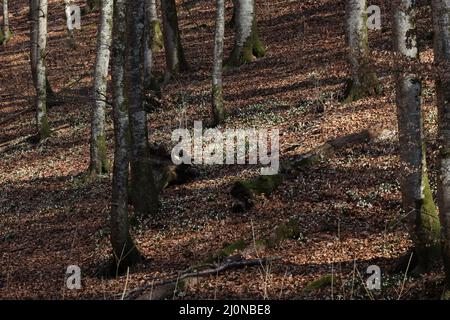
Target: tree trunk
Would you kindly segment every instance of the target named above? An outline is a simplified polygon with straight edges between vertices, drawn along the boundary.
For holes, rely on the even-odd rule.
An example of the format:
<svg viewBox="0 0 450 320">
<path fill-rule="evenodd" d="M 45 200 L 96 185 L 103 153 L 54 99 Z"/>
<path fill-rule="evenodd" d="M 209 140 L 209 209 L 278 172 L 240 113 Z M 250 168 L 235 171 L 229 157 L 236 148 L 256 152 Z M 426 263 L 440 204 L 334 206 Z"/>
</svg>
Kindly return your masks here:
<svg viewBox="0 0 450 320">
<path fill-rule="evenodd" d="M 145 13 L 146 11 L 145 24 L 145 35 L 144 58 L 144 89 L 156 89 L 157 86 L 154 78 L 152 74 L 153 66 L 153 54 L 163 48 L 163 38 L 160 23 L 158 19 L 157 13 L 156 0 L 146 0 L 145 4 L 146 6 Z"/>
<path fill-rule="evenodd" d="M 212 105 L 213 121 L 213 125 L 216 126 L 223 122 L 225 117 L 225 114 L 223 98 L 222 71 L 223 56 L 224 36 L 225 23 L 224 18 L 225 12 L 224 0 L 217 0 L 216 3 L 217 8 L 216 17 L 216 22 L 214 46 L 214 60 L 212 76 Z"/>
<path fill-rule="evenodd" d="M 108 69 L 109 65 L 113 22 L 113 0 L 103 0 L 101 8 L 100 22 L 97 39 L 97 48 L 95 69 L 94 88 L 95 105 L 93 107 L 91 117 L 91 131 L 90 154 L 90 165 L 89 172 L 90 176 L 94 176 L 107 173 L 109 170 L 109 165 L 107 155 L 107 150 L 105 128 L 105 103 L 107 92 Z"/>
<path fill-rule="evenodd" d="M 8 0 L 3 0 L 3 23 L 2 30 L 0 30 L 0 45 L 5 44 L 12 38 L 12 34 L 9 22 Z"/>
<path fill-rule="evenodd" d="M 394 5 L 394 46 L 399 55 L 396 63 L 397 67 L 396 74 L 396 95 L 400 157 L 402 166 L 401 175 L 401 185 L 402 201 L 408 227 L 414 246 L 414 252 L 419 263 L 413 272 L 418 274 L 427 271 L 440 256 L 440 227 L 439 220 L 429 183 L 426 161 L 426 150 L 424 138 L 423 119 L 421 104 L 421 81 L 417 75 L 407 69 L 418 60 L 418 51 L 416 39 L 415 14 L 415 0 L 398 0 Z"/>
<path fill-rule="evenodd" d="M 37 71 L 38 49 L 38 26 L 39 16 L 38 12 L 39 2 L 38 0 L 30 0 L 29 2 L 30 10 L 29 17 L 31 21 L 30 26 L 30 61 L 33 84 L 36 90 L 37 86 Z M 47 102 L 55 99 L 55 95 L 53 91 L 46 75 L 46 80 Z"/>
<path fill-rule="evenodd" d="M 164 43 L 166 62 L 166 80 L 180 72 L 188 70 L 188 65 L 184 53 L 181 41 L 178 23 L 176 3 L 175 0 L 162 0 L 161 2 L 162 12 Z"/>
<path fill-rule="evenodd" d="M 131 237 L 129 232 L 128 211 L 128 189 L 129 155 L 129 127 L 128 108 L 124 93 L 125 84 L 124 75 L 125 55 L 126 33 L 126 0 L 115 0 L 114 17 L 113 62 L 112 60 L 112 77 L 114 97 L 113 102 L 115 146 L 113 173 L 112 201 L 111 210 L 111 242 L 116 266 L 118 270 L 122 270 L 140 261 L 141 256 Z"/>
<path fill-rule="evenodd" d="M 36 75 L 37 67 L 37 56 L 38 52 L 37 48 L 38 40 L 38 10 L 39 0 L 30 0 L 30 23 L 30 57 L 31 71 L 33 82 L 34 87 L 37 88 L 37 73 Z"/>
<path fill-rule="evenodd" d="M 235 7 L 235 42 L 234 47 L 226 63 L 226 67 L 235 67 L 247 62 L 253 61 L 260 57 L 264 56 L 266 52 L 264 46 L 260 40 L 257 25 L 255 0 L 234 0 L 233 2 Z"/>
<path fill-rule="evenodd" d="M 89 13 L 99 9 L 101 6 L 101 1 L 103 0 L 87 0 L 86 3 L 86 11 Z"/>
<path fill-rule="evenodd" d="M 45 141 L 50 135 L 50 129 L 47 114 L 47 98 L 46 59 L 47 31 L 47 22 L 48 0 L 33 0 L 37 2 L 37 6 L 36 15 L 38 19 L 37 28 L 36 78 L 36 114 L 38 137 L 39 141 Z"/>
<path fill-rule="evenodd" d="M 126 71 L 127 97 L 129 104 L 130 132 L 131 132 L 131 176 L 132 202 L 137 215 L 143 217 L 156 213 L 159 205 L 158 196 L 152 173 L 150 161 L 150 152 L 148 144 L 148 137 L 147 118 L 143 103 L 143 69 L 141 68 L 144 58 L 144 46 L 145 6 L 145 0 L 133 0 L 128 3 L 127 20 L 127 52 Z"/>
<path fill-rule="evenodd" d="M 438 121 L 439 125 L 438 142 L 440 147 L 439 160 L 438 191 L 438 201 L 442 230 L 442 238 L 444 266 L 446 274 L 446 291 L 445 298 L 450 299 L 450 77 L 450 46 L 448 45 L 450 42 L 450 0 L 432 0 L 433 23 L 434 33 L 434 50 L 436 69 L 436 89 L 438 109 Z"/>
<path fill-rule="evenodd" d="M 381 93 L 381 86 L 377 77 L 371 66 L 371 60 L 368 42 L 367 11 L 367 7 L 366 0 L 347 0 L 346 15 L 347 40 L 349 48 L 349 61 L 351 69 L 351 80 L 348 84 L 345 94 L 345 102 L 355 101 L 364 97 Z"/>
</svg>

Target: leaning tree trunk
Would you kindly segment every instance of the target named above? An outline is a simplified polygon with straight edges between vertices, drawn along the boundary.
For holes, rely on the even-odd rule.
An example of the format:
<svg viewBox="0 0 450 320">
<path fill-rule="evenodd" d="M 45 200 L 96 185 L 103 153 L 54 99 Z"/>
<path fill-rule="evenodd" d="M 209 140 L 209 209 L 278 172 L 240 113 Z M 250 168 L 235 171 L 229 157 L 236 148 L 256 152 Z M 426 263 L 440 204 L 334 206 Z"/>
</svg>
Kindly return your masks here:
<svg viewBox="0 0 450 320">
<path fill-rule="evenodd" d="M 138 216 L 144 217 L 157 212 L 159 204 L 158 195 L 152 173 L 150 159 L 150 152 L 148 142 L 148 133 L 146 112 L 143 105 L 143 71 L 141 67 L 143 60 L 144 51 L 143 44 L 144 46 L 145 4 L 145 0 L 133 0 L 128 3 L 127 18 L 127 46 L 126 75 L 127 97 L 129 104 L 130 132 L 131 132 L 131 177 L 132 201 L 135 211 Z"/>
<path fill-rule="evenodd" d="M 255 0 L 235 0 L 233 1 L 235 8 L 235 19 L 234 23 L 235 27 L 235 40 L 234 47 L 226 63 L 226 67 L 233 67 L 238 66 L 246 62 L 254 61 L 257 58 L 264 56 L 266 52 L 264 46 L 260 40 L 257 25 L 257 18 Z"/>
<path fill-rule="evenodd" d="M 0 45 L 5 44 L 12 38 L 12 34 L 9 22 L 8 0 L 3 0 L 3 23 L 2 30 L 0 30 Z"/>
<path fill-rule="evenodd" d="M 347 0 L 346 15 L 347 40 L 349 49 L 349 59 L 351 70 L 351 79 L 348 84 L 344 95 L 346 102 L 354 101 L 367 96 L 378 94 L 381 92 L 381 86 L 376 74 L 372 69 L 371 64 L 372 64 L 370 54 L 368 42 L 367 11 L 367 7 L 366 0 Z"/>
<path fill-rule="evenodd" d="M 439 160 L 438 191 L 438 201 L 442 230 L 443 257 L 446 276 L 446 290 L 445 298 L 450 300 L 450 45 L 450 0 L 432 0 L 433 23 L 434 33 L 434 50 L 436 69 L 436 89 L 438 109 L 438 124 L 439 129 L 438 138 L 438 142 L 440 147 Z"/>
<path fill-rule="evenodd" d="M 112 78 L 114 95 L 113 102 L 115 145 L 113 173 L 112 201 L 111 210 L 111 242 L 113 250 L 114 258 L 117 270 L 121 270 L 140 261 L 141 256 L 131 237 L 129 230 L 128 213 L 128 183 L 129 161 L 129 129 L 128 106 L 125 98 L 124 87 L 125 83 L 124 76 L 126 33 L 126 0 L 115 0 L 114 15 L 114 34 L 113 45 Z"/>
<path fill-rule="evenodd" d="M 110 170 L 107 156 L 107 150 L 105 128 L 105 104 L 107 90 L 108 72 L 113 22 L 113 0 L 103 0 L 101 9 L 99 31 L 98 29 L 94 85 L 94 93 L 95 103 L 92 110 L 91 119 L 90 163 L 89 172 L 90 177 L 106 173 Z"/>
<path fill-rule="evenodd" d="M 413 272 L 417 274 L 427 271 L 440 256 L 440 226 L 439 219 L 429 183 L 426 161 L 426 150 L 424 138 L 423 119 L 421 104 L 421 82 L 417 74 L 410 70 L 411 64 L 418 62 L 418 51 L 416 39 L 415 14 L 415 0 L 397 0 L 394 4 L 394 45 L 398 55 L 396 63 L 396 96 L 401 167 L 401 183 L 402 202 L 408 227 L 414 246 L 414 251 L 418 264 Z"/>
<path fill-rule="evenodd" d="M 214 46 L 214 60 L 212 76 L 212 103 L 213 125 L 216 126 L 223 122 L 225 117 L 225 114 L 223 98 L 222 71 L 224 36 L 225 22 L 224 20 L 225 12 L 224 0 L 217 0 L 216 3 L 217 8 L 216 17 L 216 22 Z"/>
<path fill-rule="evenodd" d="M 164 43 L 166 62 L 166 79 L 176 75 L 180 72 L 188 70 L 188 65 L 184 53 L 183 46 L 182 48 L 180 33 L 178 23 L 176 3 L 175 0 L 162 0 L 161 3 L 163 26 Z"/>
<path fill-rule="evenodd" d="M 47 28 L 48 0 L 35 0 L 37 5 L 36 15 L 38 19 L 37 28 L 36 78 L 36 116 L 38 136 L 39 141 L 43 141 L 50 136 L 50 129 L 47 114 L 47 92 L 46 69 Z"/>
</svg>

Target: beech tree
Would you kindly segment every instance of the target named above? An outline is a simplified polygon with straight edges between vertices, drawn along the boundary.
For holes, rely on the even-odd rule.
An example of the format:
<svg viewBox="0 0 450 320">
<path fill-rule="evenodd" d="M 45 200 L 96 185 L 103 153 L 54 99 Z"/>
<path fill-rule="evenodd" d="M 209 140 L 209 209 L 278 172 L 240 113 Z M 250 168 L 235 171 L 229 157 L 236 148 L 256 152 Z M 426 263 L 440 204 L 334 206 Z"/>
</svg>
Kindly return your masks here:
<svg viewBox="0 0 450 320">
<path fill-rule="evenodd" d="M 95 67 L 94 86 L 93 91 L 95 102 L 91 114 L 91 131 L 90 154 L 90 160 L 89 175 L 94 176 L 109 172 L 109 165 L 107 155 L 107 150 L 105 128 L 105 111 L 109 62 L 110 60 L 110 48 L 112 39 L 113 7 L 113 0 L 103 0 L 101 8 L 100 21 L 97 38 L 96 60 Z"/>
<path fill-rule="evenodd" d="M 450 299 L 450 46 L 448 45 L 450 42 L 450 0 L 432 0 L 433 23 L 434 35 L 434 51 L 436 70 L 436 89 L 438 113 L 438 125 L 439 163 L 438 186 L 438 201 L 442 230 L 443 258 L 446 275 L 445 285 L 446 291 L 443 298 Z"/>
<path fill-rule="evenodd" d="M 145 5 L 145 35 L 144 58 L 144 86 L 146 89 L 152 87 L 154 83 L 154 79 L 152 75 L 153 63 L 153 54 L 163 48 L 163 38 L 162 34 L 161 27 L 158 17 L 157 12 L 156 0 L 146 0 Z"/>
<path fill-rule="evenodd" d="M 164 43 L 166 62 L 166 79 L 179 73 L 188 70 L 188 66 L 182 45 L 178 23 L 176 3 L 175 0 L 163 0 L 161 3 L 163 26 Z"/>
<path fill-rule="evenodd" d="M 347 39 L 349 50 L 349 61 L 351 69 L 351 79 L 348 84 L 344 95 L 346 102 L 354 101 L 367 96 L 381 93 L 381 86 L 377 76 L 371 66 L 372 63 L 370 54 L 368 41 L 367 12 L 367 4 L 366 0 L 347 0 L 346 13 L 346 27 Z"/>
<path fill-rule="evenodd" d="M 243 63 L 253 61 L 256 59 L 265 55 L 266 50 L 259 38 L 255 0 L 234 0 L 233 2 L 235 7 L 234 12 L 234 18 L 235 36 L 234 47 L 226 63 L 227 68 L 241 65 Z"/>
<path fill-rule="evenodd" d="M 12 34 L 9 22 L 8 0 L 3 0 L 3 11 L 2 9 L 3 17 L 3 22 L 2 27 L 0 30 L 0 45 L 5 44 L 11 39 L 13 34 Z"/>
<path fill-rule="evenodd" d="M 36 92 L 36 99 L 35 103 L 36 107 L 36 120 L 38 136 L 39 141 L 45 141 L 50 135 L 50 128 L 47 115 L 47 85 L 46 68 L 47 26 L 48 0 L 32 0 L 31 3 L 32 21 L 31 42 L 31 62 L 34 75 L 34 79 Z"/>
<path fill-rule="evenodd" d="M 126 85 L 126 95 L 129 105 L 129 112 L 131 139 L 131 178 L 132 200 L 136 215 L 144 217 L 157 212 L 159 205 L 158 195 L 152 172 L 150 160 L 150 152 L 148 140 L 147 115 L 143 103 L 143 70 L 142 66 L 144 59 L 144 37 L 145 15 L 145 0 L 134 0 L 128 2 L 127 17 L 127 30 Z"/>
<path fill-rule="evenodd" d="M 418 263 L 414 271 L 416 273 L 427 271 L 440 256 L 440 226 L 439 219 L 429 183 L 426 160 L 426 148 L 424 139 L 423 118 L 421 103 L 421 80 L 413 69 L 412 64 L 418 61 L 419 55 L 416 38 L 416 8 L 414 0 L 396 0 L 394 4 L 393 37 L 394 47 L 397 52 L 396 71 L 396 97 L 401 167 L 401 177 L 400 181 L 403 207 L 408 227 L 414 246 L 414 250 Z"/>
<path fill-rule="evenodd" d="M 111 242 L 113 250 L 115 264 L 119 270 L 139 262 L 141 256 L 131 237 L 129 230 L 128 213 L 128 188 L 129 166 L 129 126 L 128 107 L 124 92 L 125 80 L 124 75 L 126 44 L 126 0 L 115 0 L 114 11 L 113 46 L 112 73 L 113 93 L 114 91 L 113 102 L 115 145 L 113 172 L 112 202 L 111 209 Z"/>
<path fill-rule="evenodd" d="M 213 125 L 217 125 L 223 122 L 225 117 L 225 114 L 223 98 L 222 71 L 223 55 L 225 20 L 225 9 L 224 0 L 217 0 L 216 3 L 217 10 L 216 15 L 216 21 L 214 45 L 214 59 L 212 75 L 212 103 Z"/>
<path fill-rule="evenodd" d="M 29 0 L 29 6 L 30 28 L 30 57 L 31 73 L 35 89 L 37 85 L 37 74 L 38 40 L 38 23 L 39 17 L 38 13 L 39 1 L 33 0 Z M 46 80 L 47 102 L 48 106 L 55 98 L 55 95 L 53 91 L 46 75 Z"/>
</svg>

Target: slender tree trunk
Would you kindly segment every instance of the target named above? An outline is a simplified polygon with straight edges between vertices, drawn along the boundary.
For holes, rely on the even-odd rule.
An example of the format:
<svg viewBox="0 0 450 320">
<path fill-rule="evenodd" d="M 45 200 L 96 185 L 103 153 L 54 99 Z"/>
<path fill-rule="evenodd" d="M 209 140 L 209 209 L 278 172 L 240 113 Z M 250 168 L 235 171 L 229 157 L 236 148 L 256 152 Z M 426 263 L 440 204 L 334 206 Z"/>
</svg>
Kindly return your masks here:
<svg viewBox="0 0 450 320">
<path fill-rule="evenodd" d="M 410 70 L 411 64 L 417 61 L 419 56 L 416 39 L 415 14 L 415 0 L 397 0 L 394 4 L 394 45 L 398 55 L 396 63 L 396 96 L 399 138 L 400 159 L 402 164 L 401 179 L 401 188 L 403 208 L 405 212 L 408 227 L 414 246 L 414 252 L 419 263 L 413 272 L 420 273 L 427 271 L 440 256 L 440 228 L 439 219 L 429 183 L 426 161 L 426 151 L 423 128 L 423 118 L 421 104 L 421 82 L 418 76 Z"/>
<path fill-rule="evenodd" d="M 224 36 L 225 23 L 224 18 L 225 12 L 224 0 L 217 0 L 216 3 L 217 8 L 216 17 L 216 22 L 214 46 L 214 60 L 212 76 L 212 102 L 213 124 L 215 126 L 223 122 L 225 117 L 225 114 L 223 98 L 222 71 L 223 56 Z"/>
<path fill-rule="evenodd" d="M 151 168 L 150 157 L 150 152 L 148 144 L 148 133 L 146 112 L 143 105 L 143 71 L 142 67 L 144 53 L 145 0 L 133 0 L 128 3 L 127 18 L 127 63 L 126 71 L 127 97 L 129 104 L 129 111 L 131 138 L 131 177 L 132 201 L 136 214 L 144 217 L 156 213 L 159 205 L 158 196 Z"/>
<path fill-rule="evenodd" d="M 255 0 L 234 0 L 235 12 L 235 42 L 234 47 L 226 63 L 226 67 L 233 67 L 238 66 L 246 62 L 250 62 L 256 60 L 256 59 L 265 55 L 266 51 L 262 43 L 259 38 Z"/>
<path fill-rule="evenodd" d="M 91 176 L 107 173 L 109 170 L 109 165 L 107 155 L 107 149 L 105 129 L 105 103 L 107 91 L 108 70 L 110 58 L 110 50 L 112 34 L 113 14 L 113 0 L 103 0 L 101 8 L 100 22 L 97 39 L 97 49 L 95 69 L 94 88 L 95 105 L 93 107 L 91 117 L 91 132 L 90 155 L 90 165 L 89 172 Z"/>
<path fill-rule="evenodd" d="M 381 86 L 377 77 L 371 66 L 371 60 L 368 42 L 367 11 L 367 5 L 366 0 L 347 0 L 346 14 L 347 30 L 347 38 L 349 49 L 349 61 L 351 69 L 351 80 L 348 84 L 345 94 L 345 102 L 355 101 L 364 97 L 381 93 Z"/>
<path fill-rule="evenodd" d="M 155 80 L 152 75 L 153 65 L 153 57 L 154 53 L 162 49 L 163 45 L 163 38 L 160 23 L 158 19 L 157 13 L 156 0 L 146 0 L 145 6 L 146 6 L 145 10 L 146 14 L 145 21 L 145 34 L 144 57 L 144 85 L 145 89 L 152 89 L 157 87 Z"/>
<path fill-rule="evenodd" d="M 446 274 L 446 290 L 445 298 L 450 300 L 450 45 L 450 0 L 432 0 L 433 23 L 434 33 L 434 50 L 436 69 L 436 89 L 438 109 L 438 119 L 439 127 L 438 142 L 440 147 L 439 160 L 438 191 L 438 201 L 442 230 L 442 241 L 444 266 Z"/>
<path fill-rule="evenodd" d="M 36 115 L 38 135 L 39 141 L 43 141 L 50 136 L 50 129 L 47 114 L 47 95 L 46 62 L 47 28 L 48 0 L 35 0 L 38 5 L 36 10 L 38 19 L 37 28 L 37 43 L 36 66 Z"/>
<path fill-rule="evenodd" d="M 180 33 L 178 23 L 176 3 L 175 0 L 161 0 L 163 26 L 164 44 L 166 60 L 166 79 L 167 79 L 181 72 L 188 70 L 188 65 L 184 53 L 183 46 L 182 48 Z"/>
<path fill-rule="evenodd" d="M 3 23 L 2 30 L 0 30 L 0 44 L 5 44 L 12 38 L 12 34 L 9 22 L 9 17 L 8 0 L 3 0 Z"/>
<path fill-rule="evenodd" d="M 37 73 L 38 51 L 38 37 L 39 9 L 38 11 L 39 4 L 39 0 L 30 0 L 29 5 L 30 9 L 29 16 L 31 22 L 30 25 L 30 61 L 33 84 L 36 90 L 37 86 Z M 51 100 L 55 100 L 55 95 L 48 80 L 48 76 L 46 74 L 46 80 L 47 102 L 51 102 Z"/>
<path fill-rule="evenodd" d="M 30 57 L 31 71 L 33 82 L 34 87 L 37 88 L 37 76 L 36 71 L 37 71 L 38 37 L 38 10 L 39 0 L 30 0 L 30 21 L 31 19 L 30 28 Z"/>
<path fill-rule="evenodd" d="M 115 0 L 114 15 L 114 29 L 113 50 L 112 75 L 114 98 L 113 102 L 115 145 L 113 173 L 112 201 L 111 212 L 111 242 L 116 266 L 119 271 L 140 261 L 141 256 L 131 237 L 129 230 L 128 213 L 128 183 L 129 161 L 129 127 L 128 108 L 124 93 L 125 83 L 124 75 L 125 57 L 126 31 L 126 0 Z"/>
</svg>

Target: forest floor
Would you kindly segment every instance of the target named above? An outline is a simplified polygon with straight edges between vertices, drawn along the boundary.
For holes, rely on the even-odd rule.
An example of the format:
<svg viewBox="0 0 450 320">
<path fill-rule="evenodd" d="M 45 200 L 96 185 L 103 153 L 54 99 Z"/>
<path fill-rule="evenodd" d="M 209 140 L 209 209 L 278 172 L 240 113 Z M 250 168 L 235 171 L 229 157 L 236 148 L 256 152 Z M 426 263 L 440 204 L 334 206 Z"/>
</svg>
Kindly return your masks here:
<svg viewBox="0 0 450 320">
<path fill-rule="evenodd" d="M 273 194 L 260 197 L 253 208 L 243 214 L 231 211 L 233 200 L 229 192 L 234 181 L 259 174 L 257 166 L 199 166 L 199 174 L 193 182 L 168 188 L 163 191 L 161 215 L 133 227 L 133 235 L 146 260 L 126 275 L 105 277 L 101 270 L 111 255 L 108 218 L 111 200 L 111 176 L 88 183 L 82 178 L 88 167 L 92 73 L 94 69 L 97 13 L 82 16 L 83 29 L 76 34 L 77 48 L 71 48 L 67 39 L 62 1 L 50 0 L 49 10 L 48 77 L 54 90 L 63 103 L 50 109 L 49 114 L 53 135 L 46 143 L 36 147 L 31 138 L 35 131 L 33 105 L 34 92 L 30 74 L 27 0 L 17 0 L 10 4 L 13 40 L 0 49 L 0 271 L 0 298 L 63 299 L 115 298 L 123 292 L 156 281 L 176 277 L 179 272 L 212 256 L 226 246 L 241 240 L 249 242 L 269 236 L 276 226 L 293 219 L 299 223 L 301 232 L 296 239 L 288 239 L 271 248 L 248 248 L 239 253 L 246 257 L 281 257 L 269 264 L 232 270 L 208 277 L 174 293 L 174 299 L 294 299 L 387 299 L 440 298 L 443 276 L 440 268 L 418 278 L 405 277 L 405 271 L 393 271 L 400 257 L 407 255 L 411 243 L 401 218 L 396 135 L 385 141 L 355 145 L 341 150 L 331 158 L 287 179 Z M 385 128 L 396 132 L 396 113 L 392 72 L 386 58 L 391 50 L 389 19 L 389 0 L 375 1 L 382 8 L 383 30 L 370 32 L 370 43 L 375 60 L 375 67 L 384 87 L 383 95 L 348 104 L 338 102 L 348 76 L 344 31 L 344 1 L 328 0 L 274 1 L 257 1 L 260 36 L 267 48 L 267 56 L 224 74 L 225 105 L 230 116 L 225 128 L 241 127 L 278 128 L 280 132 L 280 154 L 283 159 L 304 153 L 331 139 L 371 128 Z M 149 114 L 150 140 L 169 145 L 172 131 L 186 122 L 190 128 L 195 120 L 208 121 L 210 105 L 210 76 L 212 61 L 215 8 L 211 0 L 179 0 L 179 17 L 182 39 L 191 70 L 162 89 L 161 108 Z M 423 95 L 432 186 L 435 190 L 436 119 L 433 82 L 425 75 Z M 382 270 L 382 291 L 365 290 L 366 268 L 377 264 Z M 66 289 L 66 268 L 76 264 L 82 268 L 82 290 Z M 429 65 L 432 60 L 431 39 L 421 43 L 422 63 Z M 425 34 L 430 24 L 430 14 L 424 6 L 420 11 L 419 29 Z M 332 274 L 333 281 L 315 290 L 304 290 L 307 284 Z M 108 145 L 111 160 L 113 149 L 112 110 L 108 109 Z M 233 45 L 233 31 L 226 28 L 226 56 Z M 165 55 L 161 52 L 156 55 L 157 72 L 163 73 Z M 231 16 L 231 3 L 227 3 L 227 21 Z"/>
</svg>

